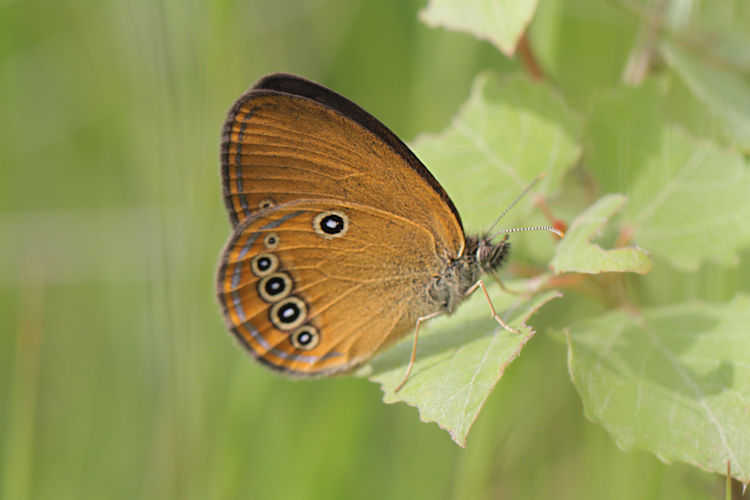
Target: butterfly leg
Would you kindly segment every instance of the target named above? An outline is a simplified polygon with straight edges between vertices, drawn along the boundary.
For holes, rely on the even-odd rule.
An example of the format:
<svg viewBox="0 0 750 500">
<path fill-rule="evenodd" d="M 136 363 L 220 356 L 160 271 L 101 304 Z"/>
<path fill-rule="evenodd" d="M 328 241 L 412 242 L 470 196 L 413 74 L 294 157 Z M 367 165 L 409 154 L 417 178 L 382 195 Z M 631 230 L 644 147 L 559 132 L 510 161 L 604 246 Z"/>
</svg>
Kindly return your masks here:
<svg viewBox="0 0 750 500">
<path fill-rule="evenodd" d="M 516 334 L 521 333 L 521 331 L 510 326 L 503 321 L 501 317 L 497 314 L 493 304 L 484 284 L 482 280 L 479 280 L 473 285 L 469 288 L 465 294 L 467 296 L 474 292 L 478 288 L 480 287 L 486 298 L 490 308 L 492 316 L 504 329 L 512 333 Z"/>
<path fill-rule="evenodd" d="M 409 376 L 414 364 L 416 356 L 416 352 L 418 337 L 418 333 L 420 326 L 422 322 L 435 317 L 443 313 L 443 311 L 439 311 L 420 317 L 416 321 L 416 325 L 415 329 L 412 349 L 410 361 L 403 379 L 396 388 L 393 392 L 398 392 L 402 388 L 406 382 Z"/>
<path fill-rule="evenodd" d="M 515 290 L 508 288 L 505 284 L 496 273 L 492 272 L 491 271 L 490 275 L 503 291 L 509 294 L 518 296 L 520 295 L 529 297 L 529 292 L 521 290 Z"/>
<path fill-rule="evenodd" d="M 524 292 L 515 291 L 510 289 L 506 287 L 504 283 L 496 274 L 492 273 L 491 275 L 493 278 L 503 291 L 509 294 L 514 295 L 520 295 L 524 293 Z"/>
</svg>

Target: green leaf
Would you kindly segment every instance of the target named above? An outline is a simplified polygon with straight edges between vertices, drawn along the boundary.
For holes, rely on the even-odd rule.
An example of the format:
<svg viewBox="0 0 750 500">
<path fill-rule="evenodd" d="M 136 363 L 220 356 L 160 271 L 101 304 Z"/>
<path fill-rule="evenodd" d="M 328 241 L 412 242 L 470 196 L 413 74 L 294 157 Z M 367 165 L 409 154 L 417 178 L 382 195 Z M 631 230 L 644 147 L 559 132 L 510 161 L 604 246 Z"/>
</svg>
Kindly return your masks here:
<svg viewBox="0 0 750 500">
<path fill-rule="evenodd" d="M 602 89 L 618 83 L 633 47 L 636 35 L 640 31 L 638 20 L 619 7 L 619 2 L 609 2 L 598 0 L 546 0 L 541 2 L 528 33 L 530 45 L 545 73 L 559 87 L 566 98 L 572 105 L 584 109 L 592 96 Z"/>
<path fill-rule="evenodd" d="M 501 377 L 505 369 L 519 354 L 534 332 L 525 322 L 543 304 L 560 295 L 553 291 L 538 294 L 530 301 L 515 305 L 510 315 L 504 314 L 506 323 L 521 330 L 520 334 L 511 333 L 501 327 L 491 316 L 487 301 L 480 289 L 452 316 L 433 320 L 430 325 L 421 329 L 416 361 L 410 377 L 398 393 L 393 392 L 403 378 L 409 361 L 413 339 L 410 335 L 401 343 L 381 354 L 371 362 L 372 372 L 369 379 L 382 385 L 385 403 L 405 402 L 418 408 L 422 422 L 435 422 L 450 433 L 453 440 L 464 447 L 468 433 L 489 394 Z M 498 311 L 507 310 L 517 298 L 508 294 L 497 295 L 498 287 L 490 287 L 493 303 Z"/>
<path fill-rule="evenodd" d="M 721 149 L 712 143 L 689 136 L 676 127 L 664 129 L 658 154 L 648 159 L 639 177 L 628 193 L 630 200 L 625 209 L 625 216 L 633 231 L 636 242 L 650 252 L 663 258 L 679 269 L 690 271 L 695 270 L 705 259 L 726 265 L 737 264 L 737 252 L 750 243 L 750 224 L 746 223 L 750 215 L 750 178 L 745 160 L 739 153 Z"/>
<path fill-rule="evenodd" d="M 514 53 L 519 39 L 525 30 L 532 18 L 537 5 L 537 0 L 430 0 L 428 4 L 420 13 L 420 19 L 426 24 L 433 27 L 440 26 L 455 30 L 468 32 L 480 39 L 488 40 L 504 53 L 509 56 Z"/>
<path fill-rule="evenodd" d="M 660 108 L 664 92 L 663 85 L 655 80 L 650 80 L 638 87 L 622 87 L 602 92 L 593 99 L 585 127 L 586 166 L 596 177 L 603 192 L 628 192 L 651 156 L 657 155 L 661 147 L 661 138 L 664 122 Z"/>
<path fill-rule="evenodd" d="M 729 460 L 733 476 L 744 482 L 750 481 L 750 346 L 750 297 L 741 294 L 728 304 L 691 303 L 665 308 L 646 310 L 636 314 L 620 310 L 605 314 L 570 328 L 567 335 L 569 348 L 568 361 L 571 376 L 582 398 L 586 415 L 592 420 L 603 425 L 623 449 L 637 448 L 653 452 L 665 462 L 676 460 L 686 462 L 710 471 L 723 473 Z"/>
<path fill-rule="evenodd" d="M 623 223 L 628 226 L 637 244 L 682 270 L 692 271 L 705 261 L 714 261 L 725 265 L 737 263 L 737 251 L 750 244 L 750 225 L 744 223 L 750 215 L 750 181 L 745 160 L 740 153 L 720 148 L 712 142 L 691 136 L 675 126 L 665 124 L 660 103 L 664 95 L 662 81 L 650 81 L 637 88 L 621 88 L 603 93 L 593 101 L 585 136 L 587 166 L 603 190 L 625 193 L 630 198 L 623 215 Z"/>
<path fill-rule="evenodd" d="M 668 63 L 684 81 L 698 99 L 704 101 L 715 115 L 724 125 L 726 133 L 741 148 L 745 151 L 750 151 L 750 81 L 742 77 L 739 73 L 717 65 L 709 65 L 674 45 L 666 43 L 661 46 L 661 52 Z"/>
<path fill-rule="evenodd" d="M 552 193 L 558 189 L 563 175 L 579 158 L 580 121 L 548 84 L 534 83 L 523 77 L 513 77 L 504 81 L 485 72 L 476 79 L 470 97 L 447 129 L 438 134 L 426 134 L 419 137 L 414 146 L 416 152 L 447 190 L 459 209 L 464 220 L 470 220 L 473 227 L 488 228 L 502 209 L 535 177 L 545 171 L 547 175 L 534 192 Z M 508 218 L 510 222 L 520 212 L 514 211 Z"/>
<path fill-rule="evenodd" d="M 419 138 L 415 150 L 449 192 L 465 219 L 487 228 L 500 212 L 531 180 L 542 172 L 548 174 L 537 190 L 548 193 L 557 191 L 564 174 L 579 157 L 580 121 L 548 85 L 531 82 L 520 76 L 501 81 L 487 73 L 477 78 L 470 98 L 446 130 L 439 134 L 425 135 Z M 517 296 L 497 293 L 498 288 L 490 288 L 495 306 L 511 325 L 521 329 L 522 334 L 513 334 L 501 328 L 492 317 L 485 297 L 479 290 L 451 317 L 434 319 L 422 327 L 416 364 L 408 381 L 397 394 L 393 390 L 402 380 L 410 358 L 412 337 L 384 352 L 371 362 L 372 380 L 382 385 L 387 403 L 403 401 L 418 408 L 423 421 L 435 421 L 450 433 L 455 442 L 463 446 L 469 431 L 487 397 L 509 363 L 515 358 L 534 332 L 523 323 L 542 305 L 556 296 L 557 292 L 544 292 L 523 304 Z M 527 282 L 524 289 L 530 289 L 532 282 Z"/>
<path fill-rule="evenodd" d="M 709 0 L 696 0 L 689 2 L 671 2 L 667 4 L 670 12 L 664 19 L 669 32 L 677 34 L 682 41 L 693 41 L 693 46 L 704 52 L 712 59 L 719 61 L 728 66 L 734 66 L 738 68 L 750 68 L 750 53 L 747 49 L 750 44 L 750 35 L 747 28 L 750 24 L 750 4 L 745 0 L 724 0 L 720 2 Z"/>
<path fill-rule="evenodd" d="M 606 272 L 635 272 L 643 274 L 648 273 L 652 266 L 652 262 L 647 253 L 638 248 L 620 248 L 605 250 L 590 241 L 612 215 L 622 208 L 626 201 L 626 196 L 611 194 L 602 198 L 574 220 L 565 238 L 558 244 L 557 251 L 550 265 L 553 270 L 558 273 L 567 272 L 576 272 L 596 274 Z"/>
<path fill-rule="evenodd" d="M 663 104 L 665 120 L 680 125 L 693 135 L 706 138 L 721 143 L 726 141 L 725 127 L 721 121 L 709 107 L 706 102 L 696 97 L 679 76 L 675 75 L 667 75 L 668 90 L 664 97 Z"/>
</svg>

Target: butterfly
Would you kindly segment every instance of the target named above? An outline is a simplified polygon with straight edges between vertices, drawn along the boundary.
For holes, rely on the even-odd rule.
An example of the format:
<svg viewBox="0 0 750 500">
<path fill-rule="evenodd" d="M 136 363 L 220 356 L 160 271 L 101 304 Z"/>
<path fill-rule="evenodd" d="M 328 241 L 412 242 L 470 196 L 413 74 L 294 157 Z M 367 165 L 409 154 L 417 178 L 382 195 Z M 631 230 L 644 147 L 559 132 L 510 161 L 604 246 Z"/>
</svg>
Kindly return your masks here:
<svg viewBox="0 0 750 500">
<path fill-rule="evenodd" d="M 233 232 L 222 251 L 216 281 L 216 291 L 226 325 L 259 362 L 291 376 L 324 376 L 348 372 L 407 334 L 414 331 L 412 355 L 402 386 L 413 366 L 420 323 L 441 314 L 454 312 L 464 298 L 479 287 L 484 291 L 495 319 L 512 331 L 495 312 L 480 276 L 496 271 L 506 260 L 510 246 L 507 234 L 497 240 L 498 233 L 466 236 L 458 211 L 442 186 L 403 142 L 381 122 L 348 99 L 317 83 L 289 74 L 272 74 L 261 79 L 233 104 L 224 123 L 220 154 L 223 195 Z"/>
</svg>

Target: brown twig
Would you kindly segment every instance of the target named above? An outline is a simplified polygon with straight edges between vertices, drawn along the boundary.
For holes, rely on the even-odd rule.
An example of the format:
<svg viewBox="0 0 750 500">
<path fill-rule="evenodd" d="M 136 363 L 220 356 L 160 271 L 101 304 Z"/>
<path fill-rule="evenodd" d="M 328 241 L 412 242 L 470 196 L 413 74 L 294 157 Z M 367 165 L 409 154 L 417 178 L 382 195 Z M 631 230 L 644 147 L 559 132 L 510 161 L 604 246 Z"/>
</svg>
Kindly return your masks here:
<svg viewBox="0 0 750 500">
<path fill-rule="evenodd" d="M 531 77 L 534 80 L 544 80 L 544 75 L 528 42 L 527 34 L 525 32 L 521 37 L 518 44 L 518 49 L 521 62 L 526 71 Z"/>
</svg>

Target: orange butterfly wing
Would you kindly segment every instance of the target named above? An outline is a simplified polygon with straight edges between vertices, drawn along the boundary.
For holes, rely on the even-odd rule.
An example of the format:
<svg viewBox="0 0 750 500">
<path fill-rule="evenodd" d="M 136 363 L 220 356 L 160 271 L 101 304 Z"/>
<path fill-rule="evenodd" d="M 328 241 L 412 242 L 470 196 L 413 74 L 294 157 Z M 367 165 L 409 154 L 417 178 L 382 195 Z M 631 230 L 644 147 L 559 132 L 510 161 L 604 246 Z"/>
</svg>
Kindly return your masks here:
<svg viewBox="0 0 750 500">
<path fill-rule="evenodd" d="M 221 160 L 225 203 L 234 227 L 263 208 L 299 199 L 329 199 L 362 204 L 409 219 L 436 236 L 435 249 L 458 257 L 464 249 L 464 234 L 458 213 L 445 191 L 402 141 L 376 119 L 352 102 L 324 87 L 293 75 L 278 74 L 264 78 L 234 104 L 224 125 Z"/>
<path fill-rule="evenodd" d="M 246 218 L 237 228 L 224 249 L 217 279 L 217 292 L 228 327 L 257 358 L 272 367 L 295 375 L 325 375 L 349 370 L 415 327 L 416 316 L 428 313 L 425 295 L 431 279 L 447 265 L 449 257 L 435 255 L 435 236 L 423 226 L 390 212 L 364 205 L 333 200 L 298 200 L 273 207 Z M 334 234 L 328 234 L 323 230 L 326 223 L 332 224 Z"/>
</svg>

